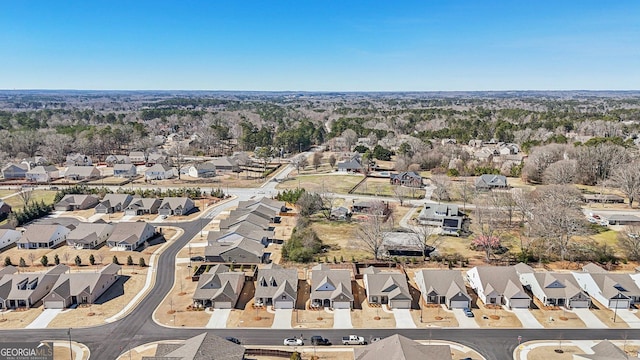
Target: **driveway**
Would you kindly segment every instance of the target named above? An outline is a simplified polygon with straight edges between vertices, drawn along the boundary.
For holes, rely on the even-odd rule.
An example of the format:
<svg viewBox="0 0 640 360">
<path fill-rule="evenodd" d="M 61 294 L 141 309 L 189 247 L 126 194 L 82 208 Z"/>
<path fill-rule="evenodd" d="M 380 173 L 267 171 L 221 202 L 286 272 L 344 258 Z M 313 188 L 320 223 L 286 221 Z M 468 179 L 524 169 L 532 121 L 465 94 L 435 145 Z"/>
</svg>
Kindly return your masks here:
<svg viewBox="0 0 640 360">
<path fill-rule="evenodd" d="M 61 313 L 63 309 L 44 309 L 42 313 L 28 325 L 25 327 L 28 329 L 42 329 L 47 328 L 48 324 L 60 313 Z"/>
<path fill-rule="evenodd" d="M 594 329 L 603 329 L 609 327 L 603 323 L 599 318 L 595 316 L 591 310 L 585 308 L 583 309 L 572 309 L 571 311 L 577 315 L 585 324 L 587 328 Z"/>
<path fill-rule="evenodd" d="M 227 321 L 231 313 L 231 309 L 215 309 L 212 314 L 205 328 L 226 328 Z"/>
<path fill-rule="evenodd" d="M 415 328 L 417 327 L 412 317 L 409 309 L 392 309 L 395 318 L 396 324 L 396 328 Z"/>
<path fill-rule="evenodd" d="M 293 309 L 277 309 L 273 311 L 275 312 L 273 321 L 272 328 L 283 329 L 290 329 L 292 328 L 291 324 Z"/>
<path fill-rule="evenodd" d="M 479 326 L 476 321 L 474 317 L 467 317 L 465 314 L 463 309 L 452 309 L 454 315 L 459 325 L 459 328 L 479 328 Z"/>
<path fill-rule="evenodd" d="M 338 329 L 349 329 L 353 328 L 351 320 L 351 309 L 334 309 L 333 311 L 334 319 L 334 323 L 333 328 Z"/>
<path fill-rule="evenodd" d="M 626 309 L 618 309 L 616 312 L 617 316 L 616 317 L 623 320 L 628 324 L 630 328 L 640 328 L 640 318 L 638 318 L 635 314 L 635 313 L 630 310 Z M 620 320 L 615 320 L 618 321 Z"/>
<path fill-rule="evenodd" d="M 531 313 L 528 309 L 512 309 L 511 311 L 516 315 L 522 324 L 522 328 L 533 328 L 531 329 L 540 328 L 544 328 L 544 326 L 538 322 L 538 321 Z"/>
</svg>

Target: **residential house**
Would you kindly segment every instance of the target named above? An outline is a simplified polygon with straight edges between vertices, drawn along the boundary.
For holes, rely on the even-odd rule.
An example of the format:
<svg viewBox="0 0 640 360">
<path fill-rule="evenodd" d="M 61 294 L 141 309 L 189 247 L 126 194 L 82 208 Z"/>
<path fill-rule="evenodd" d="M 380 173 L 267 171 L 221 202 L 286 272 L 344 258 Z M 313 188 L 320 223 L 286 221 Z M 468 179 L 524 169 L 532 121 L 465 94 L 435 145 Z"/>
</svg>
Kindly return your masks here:
<svg viewBox="0 0 640 360">
<path fill-rule="evenodd" d="M 527 265 L 520 263 L 515 268 L 519 275 L 522 285 L 529 289 L 534 296 L 545 306 L 562 306 L 569 309 L 574 308 L 589 308 L 591 304 L 591 300 L 588 294 L 583 291 L 573 275 L 569 273 L 545 272 L 534 272 L 532 268 Z"/>
<path fill-rule="evenodd" d="M 298 285 L 298 273 L 297 269 L 285 269 L 278 265 L 272 263 L 258 270 L 257 280 L 255 290 L 255 294 L 256 304 L 269 306 L 273 306 L 274 309 L 294 309 L 296 304 Z"/>
<path fill-rule="evenodd" d="M 146 164 L 147 157 L 146 156 L 144 152 L 140 151 L 131 151 L 129 154 L 129 158 L 131 163 L 137 165 L 141 165 Z"/>
<path fill-rule="evenodd" d="M 410 187 L 420 188 L 424 186 L 422 176 L 415 172 L 411 171 L 409 172 L 402 172 L 398 174 L 394 173 L 390 174 L 390 183 L 393 185 L 400 185 Z"/>
<path fill-rule="evenodd" d="M 274 230 L 274 227 L 270 226 L 270 221 L 258 215 L 251 212 L 246 213 L 240 212 L 231 212 L 231 214 L 225 219 L 220 220 L 219 227 L 222 230 L 228 229 L 243 222 L 253 225 L 262 230 Z"/>
<path fill-rule="evenodd" d="M 618 214 L 612 214 L 607 217 L 607 221 L 609 225 L 640 225 L 640 217 L 634 215 Z"/>
<path fill-rule="evenodd" d="M 57 211 L 69 211 L 84 210 L 92 208 L 97 205 L 99 201 L 98 197 L 93 195 L 75 194 L 68 194 L 63 197 L 59 202 L 54 205 L 54 209 Z"/>
<path fill-rule="evenodd" d="M 0 229 L 0 250 L 1 250 L 16 243 L 22 236 L 22 233 L 19 231 L 11 229 Z"/>
<path fill-rule="evenodd" d="M 222 231 L 210 231 L 208 234 L 208 242 L 232 242 L 243 237 L 256 241 L 266 246 L 275 239 L 275 231 L 271 230 L 264 230 L 249 223 L 243 222 L 226 229 L 222 229 Z"/>
<path fill-rule="evenodd" d="M 124 164 L 115 164 L 113 167 L 113 173 L 114 177 L 127 178 L 131 178 L 136 177 L 137 173 L 137 170 L 135 165 L 128 163 Z"/>
<path fill-rule="evenodd" d="M 133 198 L 130 194 L 106 194 L 100 203 L 95 206 L 95 212 L 98 213 L 106 214 L 124 211 L 129 205 L 132 202 Z"/>
<path fill-rule="evenodd" d="M 84 181 L 89 180 L 96 179 L 100 178 L 101 174 L 99 170 L 94 166 L 71 166 L 67 168 L 64 174 L 64 178 L 68 180 L 79 181 Z"/>
<path fill-rule="evenodd" d="M 393 360 L 413 360 L 417 359 L 434 360 L 453 360 L 451 349 L 449 345 L 425 345 L 398 334 L 395 334 L 375 342 L 363 347 L 358 347 L 354 348 L 354 360 L 378 360 L 382 359 Z"/>
<path fill-rule="evenodd" d="M 112 234 L 114 227 L 112 224 L 99 221 L 100 222 L 88 223 L 84 222 L 77 225 L 67 236 L 66 240 L 68 245 L 72 246 L 79 249 L 93 249 L 104 243 Z"/>
<path fill-rule="evenodd" d="M 67 237 L 70 232 L 70 229 L 64 226 L 55 224 L 36 224 L 38 223 L 27 226 L 21 237 L 17 242 L 18 249 L 40 249 L 44 248 L 51 249 L 65 242 Z"/>
<path fill-rule="evenodd" d="M 148 154 L 146 161 L 146 165 L 147 167 L 151 167 L 157 164 L 166 164 L 168 163 L 168 159 L 166 155 L 160 153 L 154 152 L 156 153 L 152 153 Z"/>
<path fill-rule="evenodd" d="M 26 174 L 29 169 L 27 165 L 23 164 L 17 164 L 9 163 L 5 167 L 1 169 L 4 180 L 22 180 L 26 178 Z"/>
<path fill-rule="evenodd" d="M 395 256 L 428 256 L 436 249 L 433 247 L 424 245 L 424 243 L 416 233 L 408 232 L 384 232 L 382 243 L 379 249 L 379 255 L 384 257 Z"/>
<path fill-rule="evenodd" d="M 268 262 L 270 254 L 265 252 L 265 248 L 263 244 L 247 238 L 241 238 L 232 242 L 213 242 L 207 245 L 205 249 L 205 259 L 210 262 L 225 263 L 254 264 L 258 264 Z"/>
<path fill-rule="evenodd" d="M 162 201 L 156 198 L 133 198 L 129 204 L 129 205 L 125 207 L 125 216 L 137 216 L 147 214 L 157 214 L 159 208 Z"/>
<path fill-rule="evenodd" d="M 145 222 L 120 222 L 115 224 L 112 234 L 107 240 L 107 247 L 119 247 L 131 251 L 135 250 L 147 241 L 154 237 L 156 234 L 155 228 L 151 225 Z"/>
<path fill-rule="evenodd" d="M 291 209 L 286 208 L 286 203 L 283 201 L 274 200 L 266 197 L 261 197 L 263 198 L 252 199 L 244 201 L 240 201 L 238 205 L 238 209 L 254 209 L 260 206 L 266 207 L 272 209 L 275 213 L 275 215 L 280 215 L 281 213 L 285 213 Z"/>
<path fill-rule="evenodd" d="M 640 289 L 634 279 L 630 274 L 614 273 L 610 273 L 594 264 L 590 267 L 583 267 L 583 272 L 574 272 L 572 273 L 580 287 L 584 291 L 599 303 L 610 309 L 627 309 L 635 303 L 640 301 Z"/>
<path fill-rule="evenodd" d="M 466 215 L 461 211 L 457 205 L 445 204 L 425 204 L 418 217 L 418 222 L 422 225 L 427 225 L 441 228 L 441 234 L 448 235 L 459 236 L 460 232 L 465 230 Z"/>
<path fill-rule="evenodd" d="M 106 165 L 114 167 L 117 164 L 131 164 L 131 160 L 129 156 L 127 155 L 110 155 L 105 158 Z"/>
<path fill-rule="evenodd" d="M 25 175 L 27 181 L 31 182 L 40 183 L 48 183 L 56 179 L 60 178 L 59 171 L 57 167 L 50 165 L 46 165 L 44 166 L 36 166 L 27 171 Z"/>
<path fill-rule="evenodd" d="M 531 299 L 526 293 L 523 288 L 518 275 L 514 267 L 510 266 L 477 266 L 466 272 L 467 280 L 478 296 L 478 298 L 486 304 L 506 305 L 510 308 L 529 308 Z"/>
<path fill-rule="evenodd" d="M 407 281 L 406 276 L 399 272 L 381 271 L 377 268 L 371 266 L 364 270 L 364 275 L 363 279 L 367 296 L 367 301 L 371 304 L 378 304 L 387 305 L 391 308 L 398 309 L 411 309 L 412 300 Z"/>
<path fill-rule="evenodd" d="M 238 208 L 231 211 L 229 217 L 239 217 L 245 214 L 251 214 L 262 218 L 270 223 L 279 223 L 281 219 L 279 212 L 277 212 L 271 208 L 259 204 L 259 205 L 249 208 Z"/>
<path fill-rule="evenodd" d="M 12 207 L 8 204 L 2 200 L 0 198 L 0 220 L 3 220 L 8 217 L 8 216 L 12 211 Z"/>
<path fill-rule="evenodd" d="M 437 270 L 422 270 L 415 273 L 415 281 L 419 289 L 424 300 L 428 304 L 444 304 L 450 309 L 458 309 L 471 308 L 472 297 L 467 293 L 465 284 L 461 272 L 456 270 L 449 270 L 439 269 Z"/>
<path fill-rule="evenodd" d="M 200 276 L 193 297 L 194 304 L 198 307 L 208 307 L 229 309 L 235 306 L 240 295 L 244 284 L 245 278 L 244 272 L 232 272 L 226 265 L 218 264 L 208 269 L 210 270 Z"/>
<path fill-rule="evenodd" d="M 364 213 L 368 214 L 373 215 L 383 216 L 388 214 L 390 210 L 388 202 L 378 201 L 357 201 L 352 204 L 351 211 L 354 213 Z"/>
<path fill-rule="evenodd" d="M 162 164 L 155 164 L 148 168 L 145 172 L 145 180 L 160 180 L 169 179 L 175 177 L 176 173 L 175 169 L 167 165 L 160 163 Z"/>
<path fill-rule="evenodd" d="M 233 157 L 226 156 L 224 157 L 218 157 L 208 161 L 215 166 L 215 171 L 222 172 L 227 172 L 238 171 L 239 167 L 238 161 Z"/>
<path fill-rule="evenodd" d="M 43 297 L 47 295 L 60 276 L 69 271 L 69 267 L 61 264 L 50 269 L 44 273 L 10 273 L 6 274 L 0 278 L 0 308 L 4 309 L 27 308 L 31 307 L 37 304 Z"/>
<path fill-rule="evenodd" d="M 583 194 L 583 199 L 585 202 L 608 203 L 617 203 L 622 204 L 625 202 L 625 198 L 621 196 L 613 194 Z"/>
<path fill-rule="evenodd" d="M 98 272 L 66 273 L 60 275 L 49 293 L 43 299 L 43 304 L 45 309 L 62 309 L 81 304 L 92 304 L 118 280 L 121 266 L 112 263 L 105 266 Z"/>
<path fill-rule="evenodd" d="M 216 166 L 211 162 L 204 162 L 189 166 L 187 170 L 187 174 L 191 177 L 196 178 L 211 178 L 216 176 Z"/>
<path fill-rule="evenodd" d="M 42 156 L 33 156 L 35 157 L 31 157 L 23 159 L 21 163 L 27 166 L 29 170 L 32 169 L 37 166 L 42 166 L 49 165 L 51 164 L 48 159 Z"/>
<path fill-rule="evenodd" d="M 66 156 L 66 160 L 65 162 L 66 166 L 70 167 L 75 166 L 90 166 L 93 164 L 90 156 L 83 154 L 75 153 L 71 153 Z"/>
<path fill-rule="evenodd" d="M 507 179 L 505 176 L 501 175 L 488 174 L 484 174 L 476 179 L 475 184 L 476 190 L 486 190 L 499 189 L 503 189 L 508 187 Z"/>
<path fill-rule="evenodd" d="M 628 360 L 637 359 L 637 357 L 633 357 L 608 340 L 602 340 L 597 344 L 591 347 L 592 354 L 574 354 L 572 359 L 579 360 L 587 360 L 585 359 L 594 360 Z"/>
<path fill-rule="evenodd" d="M 318 264 L 312 268 L 311 277 L 311 307 L 329 307 L 337 309 L 348 309 L 352 308 L 354 297 L 352 293 L 351 278 L 351 273 L 349 270 L 335 269 L 331 269 L 327 264 Z"/>
<path fill-rule="evenodd" d="M 330 218 L 333 220 L 347 220 L 351 218 L 351 212 L 348 208 L 340 206 L 332 209 L 330 214 Z"/>
<path fill-rule="evenodd" d="M 168 197 L 163 199 L 158 209 L 158 214 L 163 215 L 178 215 L 176 216 L 186 215 L 193 211 L 195 207 L 194 201 L 187 197 Z"/>
<path fill-rule="evenodd" d="M 206 332 L 183 341 L 178 342 L 172 341 L 164 343 L 160 341 L 156 346 L 154 356 L 142 356 L 141 360 L 204 360 L 209 359 L 232 360 L 245 360 L 245 347 L 231 342 L 221 337 L 215 335 L 211 333 Z"/>
<path fill-rule="evenodd" d="M 337 163 L 338 172 L 348 173 L 361 172 L 364 168 L 361 162 L 360 154 L 356 154 L 348 160 L 342 161 Z"/>
</svg>

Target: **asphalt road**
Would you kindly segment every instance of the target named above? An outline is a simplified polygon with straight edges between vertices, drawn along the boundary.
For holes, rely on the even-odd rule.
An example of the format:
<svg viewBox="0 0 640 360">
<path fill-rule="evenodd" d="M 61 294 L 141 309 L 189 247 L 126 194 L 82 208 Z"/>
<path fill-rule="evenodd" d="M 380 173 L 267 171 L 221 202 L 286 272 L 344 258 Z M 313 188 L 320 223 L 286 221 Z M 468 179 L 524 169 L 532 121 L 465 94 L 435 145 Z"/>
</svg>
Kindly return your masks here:
<svg viewBox="0 0 640 360">
<path fill-rule="evenodd" d="M 184 229 L 184 234 L 170 245 L 159 257 L 156 268 L 157 274 L 155 285 L 148 294 L 130 314 L 115 322 L 95 327 L 71 330 L 71 338 L 88 346 L 91 351 L 91 359 L 106 360 L 113 360 L 126 350 L 148 342 L 171 339 L 186 339 L 206 331 L 223 336 L 233 336 L 241 340 L 244 344 L 259 345 L 282 345 L 283 338 L 302 335 L 306 340 L 312 335 L 321 335 L 327 338 L 334 344 L 340 344 L 340 337 L 352 334 L 360 335 L 368 339 L 375 337 L 384 337 L 397 333 L 418 340 L 450 340 L 466 345 L 480 352 L 489 360 L 500 360 L 511 359 L 513 351 L 518 344 L 517 336 L 522 336 L 522 341 L 558 339 L 592 340 L 605 339 L 615 340 L 632 339 L 640 339 L 640 330 L 628 329 L 567 329 L 563 330 L 547 329 L 467 329 L 445 328 L 421 329 L 363 329 L 341 330 L 325 329 L 307 330 L 293 329 L 287 330 L 265 329 L 219 329 L 215 330 L 184 328 L 168 328 L 160 326 L 153 321 L 152 316 L 154 310 L 170 290 L 174 281 L 174 263 L 177 252 L 200 232 L 203 224 L 199 219 L 189 222 L 181 222 L 177 223 L 165 222 L 156 225 L 178 227 Z M 41 340 L 69 340 L 68 329 L 13 329 L 0 331 L 0 342 L 11 342 Z M 260 192 L 273 191 L 273 184 L 267 184 L 261 189 L 244 189 L 236 193 L 238 199 L 224 207 L 217 208 L 206 214 L 204 218 L 211 218 L 228 206 L 255 195 L 261 196 Z"/>
</svg>

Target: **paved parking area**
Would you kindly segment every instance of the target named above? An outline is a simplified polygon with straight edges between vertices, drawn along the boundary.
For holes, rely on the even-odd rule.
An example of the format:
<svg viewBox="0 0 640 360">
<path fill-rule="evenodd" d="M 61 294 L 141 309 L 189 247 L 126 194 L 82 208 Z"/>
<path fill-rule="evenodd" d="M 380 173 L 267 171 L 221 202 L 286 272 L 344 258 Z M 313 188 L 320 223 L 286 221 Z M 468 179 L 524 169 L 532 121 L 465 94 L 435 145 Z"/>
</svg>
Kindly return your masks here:
<svg viewBox="0 0 640 360">
<path fill-rule="evenodd" d="M 591 310 L 586 308 L 584 309 L 572 309 L 571 311 L 577 315 L 585 324 L 587 328 L 594 329 L 603 329 L 609 327 L 603 323 L 599 318 L 595 316 Z"/>
<path fill-rule="evenodd" d="M 415 328 L 417 327 L 412 317 L 409 309 L 392 309 L 395 318 L 396 324 L 396 328 Z"/>
<path fill-rule="evenodd" d="M 215 309 L 212 314 L 205 328 L 226 328 L 227 321 L 231 313 L 231 309 Z"/>
<path fill-rule="evenodd" d="M 522 328 L 544 328 L 544 326 L 538 322 L 538 321 L 528 309 L 512 309 L 511 311 L 516 315 L 522 324 Z"/>
<path fill-rule="evenodd" d="M 453 309 L 452 311 L 459 325 L 459 328 L 479 328 L 479 326 L 474 317 L 467 317 L 464 312 L 463 309 Z"/>
<path fill-rule="evenodd" d="M 349 329 L 353 328 L 351 320 L 351 309 L 333 309 L 334 319 L 334 324 L 333 328 L 340 329 Z"/>
<path fill-rule="evenodd" d="M 292 328 L 291 324 L 293 309 L 275 309 L 274 312 L 274 318 L 272 328 L 283 329 L 290 329 Z"/>
</svg>

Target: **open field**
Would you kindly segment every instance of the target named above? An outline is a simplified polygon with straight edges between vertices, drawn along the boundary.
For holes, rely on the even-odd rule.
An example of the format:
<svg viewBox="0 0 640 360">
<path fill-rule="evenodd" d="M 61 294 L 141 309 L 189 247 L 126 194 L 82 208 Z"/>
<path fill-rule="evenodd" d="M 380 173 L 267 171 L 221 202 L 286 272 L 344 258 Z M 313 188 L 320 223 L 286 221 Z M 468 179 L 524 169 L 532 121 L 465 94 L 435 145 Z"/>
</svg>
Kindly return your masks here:
<svg viewBox="0 0 640 360">
<path fill-rule="evenodd" d="M 346 194 L 357 184 L 363 179 L 363 175 L 346 175 L 328 174 L 326 175 L 302 175 L 295 177 L 291 177 L 280 183 L 276 186 L 276 190 L 280 190 L 302 188 L 309 192 L 328 192 L 342 194 Z"/>
<path fill-rule="evenodd" d="M 45 204 L 53 204 L 54 199 L 57 192 L 56 191 L 40 190 L 34 190 L 30 192 L 30 202 L 37 202 L 44 201 Z M 5 202 L 12 207 L 12 211 L 16 212 L 22 210 L 24 207 L 24 203 L 20 195 L 16 195 L 6 199 Z"/>
<path fill-rule="evenodd" d="M 392 185 L 388 178 L 368 178 L 356 188 L 353 193 L 356 194 L 376 196 L 384 196 L 389 197 L 395 200 L 397 199 L 396 190 L 406 199 L 418 199 L 424 197 L 425 193 L 425 189 L 406 187 L 400 187 L 397 185 Z"/>
<path fill-rule="evenodd" d="M 4 198 L 5 197 L 13 194 L 16 193 L 16 190 L 0 190 L 0 198 Z"/>
</svg>

